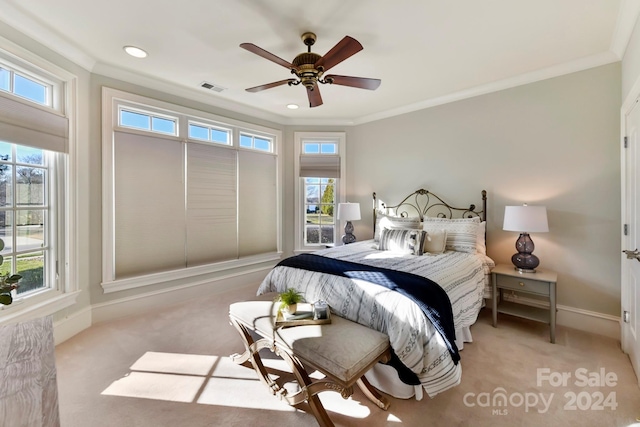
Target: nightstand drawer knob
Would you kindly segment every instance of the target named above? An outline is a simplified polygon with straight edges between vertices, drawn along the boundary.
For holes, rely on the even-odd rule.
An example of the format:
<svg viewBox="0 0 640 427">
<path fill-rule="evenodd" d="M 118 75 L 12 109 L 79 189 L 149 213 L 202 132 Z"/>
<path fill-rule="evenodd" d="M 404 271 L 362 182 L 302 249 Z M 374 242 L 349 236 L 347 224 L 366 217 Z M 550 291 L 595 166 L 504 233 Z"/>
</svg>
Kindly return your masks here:
<svg viewBox="0 0 640 427">
<path fill-rule="evenodd" d="M 524 287 L 526 285 L 522 282 L 519 282 L 519 285 Z"/>
</svg>

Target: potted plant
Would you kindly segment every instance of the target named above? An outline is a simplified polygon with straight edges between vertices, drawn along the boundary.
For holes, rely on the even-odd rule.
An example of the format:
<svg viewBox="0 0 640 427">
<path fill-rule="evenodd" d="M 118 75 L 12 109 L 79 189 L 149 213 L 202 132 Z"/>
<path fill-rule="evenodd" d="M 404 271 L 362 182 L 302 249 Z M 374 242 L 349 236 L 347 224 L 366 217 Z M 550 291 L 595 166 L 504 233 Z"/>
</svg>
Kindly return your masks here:
<svg viewBox="0 0 640 427">
<path fill-rule="evenodd" d="M 7 305 L 11 304 L 13 300 L 11 292 L 18 287 L 18 281 L 23 277 L 16 274 L 12 275 L 8 272 L 6 273 L 0 273 L 0 304 Z M 4 241 L 0 238 L 0 252 L 4 247 Z M 3 261 L 2 255 L 0 255 L 0 265 L 2 265 Z"/>
<path fill-rule="evenodd" d="M 297 310 L 297 304 L 303 301 L 302 295 L 294 288 L 288 288 L 287 290 L 279 294 L 278 299 L 280 303 L 280 309 L 283 314 L 295 314 Z"/>
</svg>

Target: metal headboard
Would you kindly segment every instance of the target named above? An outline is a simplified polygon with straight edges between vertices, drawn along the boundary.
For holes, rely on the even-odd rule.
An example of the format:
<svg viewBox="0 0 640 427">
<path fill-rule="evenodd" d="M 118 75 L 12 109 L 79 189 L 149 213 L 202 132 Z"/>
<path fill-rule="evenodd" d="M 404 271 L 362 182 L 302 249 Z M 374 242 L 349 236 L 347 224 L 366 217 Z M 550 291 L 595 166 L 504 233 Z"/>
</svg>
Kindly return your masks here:
<svg viewBox="0 0 640 427">
<path fill-rule="evenodd" d="M 388 215 L 407 217 L 413 217 L 417 216 L 422 220 L 426 216 L 445 218 L 455 218 L 480 217 L 482 221 L 486 221 L 487 203 L 487 194 L 486 190 L 482 190 L 481 194 L 482 198 L 482 210 L 476 210 L 476 204 L 471 204 L 467 207 L 455 207 L 447 203 L 437 195 L 425 189 L 420 189 L 405 197 L 398 205 L 390 206 L 379 200 L 373 191 L 373 222 L 374 236 L 376 225 L 378 212 L 383 212 Z"/>
</svg>

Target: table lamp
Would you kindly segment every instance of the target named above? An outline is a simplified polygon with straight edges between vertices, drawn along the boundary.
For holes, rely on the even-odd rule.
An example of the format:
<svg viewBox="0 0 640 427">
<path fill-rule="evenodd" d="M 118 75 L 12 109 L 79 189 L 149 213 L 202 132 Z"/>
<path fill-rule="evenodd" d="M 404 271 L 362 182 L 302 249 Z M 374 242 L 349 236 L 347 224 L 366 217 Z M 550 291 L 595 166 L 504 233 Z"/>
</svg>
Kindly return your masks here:
<svg viewBox="0 0 640 427">
<path fill-rule="evenodd" d="M 516 269 L 522 273 L 535 273 L 535 269 L 539 264 L 539 258 L 532 254 L 535 246 L 529 234 L 531 232 L 549 232 L 548 226 L 546 206 L 529 206 L 525 204 L 521 206 L 506 206 L 504 218 L 503 230 L 508 231 L 516 231 L 521 233 L 515 244 L 518 253 L 513 255 L 511 259 Z"/>
<path fill-rule="evenodd" d="M 355 242 L 356 238 L 353 234 L 354 228 L 351 222 L 352 221 L 361 219 L 360 208 L 359 203 L 339 203 L 338 206 L 337 219 L 346 221 L 345 229 L 344 227 L 345 234 L 342 238 L 343 244 L 347 244 Z"/>
</svg>

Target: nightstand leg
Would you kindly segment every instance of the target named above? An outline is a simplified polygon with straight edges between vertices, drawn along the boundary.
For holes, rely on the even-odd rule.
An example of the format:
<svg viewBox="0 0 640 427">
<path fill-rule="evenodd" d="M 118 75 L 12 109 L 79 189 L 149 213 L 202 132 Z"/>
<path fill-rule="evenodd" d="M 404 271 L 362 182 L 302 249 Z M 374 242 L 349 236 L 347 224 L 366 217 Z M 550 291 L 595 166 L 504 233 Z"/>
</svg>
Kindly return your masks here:
<svg viewBox="0 0 640 427">
<path fill-rule="evenodd" d="M 497 327 L 497 305 L 498 301 L 497 288 L 496 275 L 492 273 L 492 309 L 493 327 Z"/>
<path fill-rule="evenodd" d="M 556 316 L 556 283 L 551 281 L 550 286 L 550 342 L 555 344 L 555 338 Z"/>
</svg>

